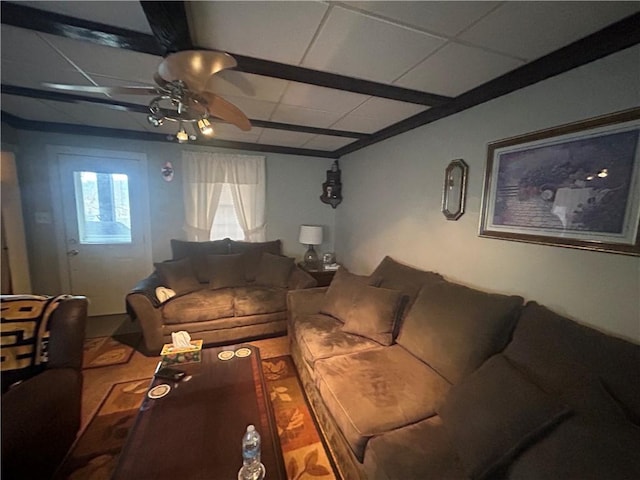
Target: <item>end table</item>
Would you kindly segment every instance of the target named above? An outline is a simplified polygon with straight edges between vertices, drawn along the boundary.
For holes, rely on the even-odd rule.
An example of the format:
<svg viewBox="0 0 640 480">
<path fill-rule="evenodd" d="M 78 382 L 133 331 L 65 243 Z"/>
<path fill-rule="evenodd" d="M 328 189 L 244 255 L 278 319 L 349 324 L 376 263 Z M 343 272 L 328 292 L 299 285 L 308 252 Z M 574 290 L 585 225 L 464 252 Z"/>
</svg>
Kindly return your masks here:
<svg viewBox="0 0 640 480">
<path fill-rule="evenodd" d="M 321 267 L 318 269 L 306 269 L 304 263 L 298 263 L 298 266 L 313 277 L 318 283 L 317 287 L 323 287 L 328 286 L 331 282 L 337 270 L 325 270 Z"/>
</svg>

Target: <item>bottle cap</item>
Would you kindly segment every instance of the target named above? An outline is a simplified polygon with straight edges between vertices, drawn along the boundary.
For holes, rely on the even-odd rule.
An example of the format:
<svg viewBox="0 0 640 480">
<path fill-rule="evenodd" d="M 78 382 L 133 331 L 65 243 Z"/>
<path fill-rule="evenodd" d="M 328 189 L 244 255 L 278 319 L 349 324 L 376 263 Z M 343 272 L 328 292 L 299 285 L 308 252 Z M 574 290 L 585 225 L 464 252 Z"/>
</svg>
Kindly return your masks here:
<svg viewBox="0 0 640 480">
<path fill-rule="evenodd" d="M 250 424 L 252 425 L 248 425 L 247 427 L 247 431 L 254 431 L 255 429 L 254 425 Z"/>
</svg>

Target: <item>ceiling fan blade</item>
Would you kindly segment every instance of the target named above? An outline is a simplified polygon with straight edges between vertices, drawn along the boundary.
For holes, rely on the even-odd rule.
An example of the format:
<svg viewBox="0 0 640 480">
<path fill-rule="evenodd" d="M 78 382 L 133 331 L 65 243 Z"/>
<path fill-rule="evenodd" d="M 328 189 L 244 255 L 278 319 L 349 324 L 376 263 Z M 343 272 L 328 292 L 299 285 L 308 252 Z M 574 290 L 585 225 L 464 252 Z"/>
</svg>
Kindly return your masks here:
<svg viewBox="0 0 640 480">
<path fill-rule="evenodd" d="M 158 95 L 158 90 L 154 87 L 119 86 L 109 87 L 72 85 L 49 83 L 44 82 L 43 86 L 59 90 L 80 92 L 89 93 L 118 94 L 125 94 L 142 95 L 146 94 L 153 95 Z"/>
<path fill-rule="evenodd" d="M 244 73 L 233 70 L 225 70 L 210 79 L 205 90 L 213 91 L 217 90 L 214 86 L 224 83 L 232 86 L 239 90 L 243 95 L 253 97 L 256 95 L 255 89 L 248 77 Z"/>
<path fill-rule="evenodd" d="M 244 131 L 249 131 L 251 128 L 251 123 L 244 113 L 234 105 L 220 97 L 210 92 L 201 92 L 200 95 L 206 99 L 208 104 L 207 108 L 210 114 L 236 126 Z"/>
<path fill-rule="evenodd" d="M 237 63 L 233 57 L 223 52 L 211 51 L 185 50 L 167 56 L 160 64 L 158 68 L 158 73 L 161 78 L 169 82 L 177 80 L 181 80 L 186 83 L 189 89 L 196 92 L 200 92 L 204 90 L 207 82 L 210 77 L 219 71 L 237 66 Z"/>
</svg>

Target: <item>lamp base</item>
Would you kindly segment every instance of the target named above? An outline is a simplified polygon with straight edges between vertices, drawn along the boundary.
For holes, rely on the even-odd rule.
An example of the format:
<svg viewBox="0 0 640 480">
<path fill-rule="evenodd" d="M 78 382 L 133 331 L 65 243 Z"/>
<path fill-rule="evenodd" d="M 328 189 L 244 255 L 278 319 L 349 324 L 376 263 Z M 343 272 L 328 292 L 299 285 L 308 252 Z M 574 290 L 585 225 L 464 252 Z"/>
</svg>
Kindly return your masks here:
<svg viewBox="0 0 640 480">
<path fill-rule="evenodd" d="M 314 245 L 308 245 L 308 249 L 305 253 L 303 261 L 306 269 L 311 270 L 315 270 L 319 269 L 319 261 L 318 256 L 314 249 Z"/>
</svg>

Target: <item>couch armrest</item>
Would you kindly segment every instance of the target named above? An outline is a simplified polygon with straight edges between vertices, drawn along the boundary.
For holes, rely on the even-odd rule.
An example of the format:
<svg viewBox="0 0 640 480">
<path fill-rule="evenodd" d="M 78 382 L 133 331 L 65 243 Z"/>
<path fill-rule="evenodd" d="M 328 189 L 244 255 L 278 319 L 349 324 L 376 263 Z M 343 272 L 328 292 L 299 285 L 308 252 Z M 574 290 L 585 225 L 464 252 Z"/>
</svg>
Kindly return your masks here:
<svg viewBox="0 0 640 480">
<path fill-rule="evenodd" d="M 162 286 L 162 282 L 156 270 L 151 275 L 139 281 L 132 289 L 127 296 L 127 313 L 131 314 L 128 302 L 129 295 L 134 294 L 140 294 L 146 296 L 150 302 L 155 307 L 161 306 L 161 304 L 156 295 L 155 291 L 157 287 Z"/>
<path fill-rule="evenodd" d="M 311 288 L 317 286 L 317 282 L 315 278 L 296 265 L 295 265 L 290 274 L 288 281 L 288 290 L 305 289 Z"/>
<path fill-rule="evenodd" d="M 54 368 L 45 371 L 13 387 L 2 396 L 2 414 L 1 418 L 2 440 L 2 478 L 51 478 L 55 470 L 61 462 L 76 437 L 81 421 L 82 374 L 72 368 Z"/>
<path fill-rule="evenodd" d="M 72 368 L 80 372 L 82 365 L 87 317 L 88 299 L 83 296 L 73 296 L 60 302 L 49 321 L 50 333 L 48 348 L 48 369 L 57 368 Z"/>
<path fill-rule="evenodd" d="M 289 291 L 287 295 L 287 302 L 289 321 L 295 321 L 298 317 L 312 314 L 318 314 L 322 304 L 328 287 L 320 287 L 318 288 L 313 288 Z"/>
</svg>

